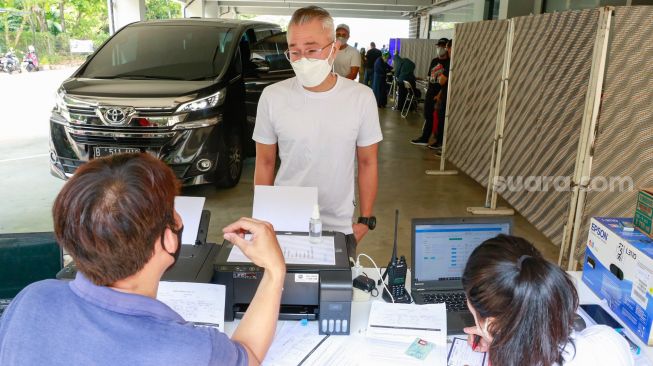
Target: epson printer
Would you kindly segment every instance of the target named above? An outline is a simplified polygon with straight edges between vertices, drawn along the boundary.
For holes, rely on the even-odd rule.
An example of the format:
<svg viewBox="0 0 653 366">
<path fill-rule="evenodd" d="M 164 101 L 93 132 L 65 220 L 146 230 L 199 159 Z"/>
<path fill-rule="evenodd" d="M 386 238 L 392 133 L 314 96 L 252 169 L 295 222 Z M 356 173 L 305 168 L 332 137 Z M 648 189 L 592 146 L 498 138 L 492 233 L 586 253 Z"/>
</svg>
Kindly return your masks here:
<svg viewBox="0 0 653 366">
<path fill-rule="evenodd" d="M 347 335 L 350 331 L 352 291 L 352 277 L 344 234 L 340 233 L 323 232 L 323 240 L 332 241 L 335 258 L 335 264 L 293 264 L 303 261 L 298 256 L 311 256 L 312 252 L 307 233 L 289 233 L 277 232 L 277 236 L 284 253 L 287 271 L 281 300 L 280 319 L 285 320 L 302 319 L 319 320 L 319 334 Z M 212 282 L 226 286 L 225 322 L 243 316 L 253 298 L 263 274 L 263 269 L 246 260 L 243 256 L 236 256 L 229 260 L 234 245 L 226 240 L 216 257 Z M 296 242 L 305 241 L 306 253 L 291 253 L 288 248 L 284 248 L 284 242 L 288 239 Z M 241 251 L 236 249 L 235 255 Z"/>
</svg>

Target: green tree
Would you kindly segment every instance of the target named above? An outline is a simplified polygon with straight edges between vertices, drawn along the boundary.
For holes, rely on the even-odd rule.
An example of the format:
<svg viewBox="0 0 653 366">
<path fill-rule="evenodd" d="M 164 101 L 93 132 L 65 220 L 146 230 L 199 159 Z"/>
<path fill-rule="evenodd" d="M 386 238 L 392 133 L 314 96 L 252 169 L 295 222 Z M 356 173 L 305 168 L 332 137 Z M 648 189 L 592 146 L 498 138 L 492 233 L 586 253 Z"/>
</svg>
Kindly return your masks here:
<svg viewBox="0 0 653 366">
<path fill-rule="evenodd" d="M 146 8 L 146 12 L 145 19 L 149 20 L 156 19 L 168 19 L 177 18 L 181 17 L 181 4 L 176 1 L 172 0 L 146 0 L 145 4 Z"/>
</svg>

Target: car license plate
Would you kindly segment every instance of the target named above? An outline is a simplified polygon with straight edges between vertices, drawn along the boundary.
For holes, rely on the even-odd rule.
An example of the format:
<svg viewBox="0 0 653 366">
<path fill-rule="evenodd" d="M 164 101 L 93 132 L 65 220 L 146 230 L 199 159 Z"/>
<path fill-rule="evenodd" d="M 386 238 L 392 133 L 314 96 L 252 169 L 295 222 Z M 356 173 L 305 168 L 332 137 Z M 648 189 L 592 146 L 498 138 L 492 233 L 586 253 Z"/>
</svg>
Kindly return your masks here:
<svg viewBox="0 0 653 366">
<path fill-rule="evenodd" d="M 127 153 L 139 153 L 142 151 L 138 148 L 124 147 L 97 147 L 97 146 L 93 148 L 94 150 L 94 157 L 97 158 L 118 154 Z"/>
</svg>

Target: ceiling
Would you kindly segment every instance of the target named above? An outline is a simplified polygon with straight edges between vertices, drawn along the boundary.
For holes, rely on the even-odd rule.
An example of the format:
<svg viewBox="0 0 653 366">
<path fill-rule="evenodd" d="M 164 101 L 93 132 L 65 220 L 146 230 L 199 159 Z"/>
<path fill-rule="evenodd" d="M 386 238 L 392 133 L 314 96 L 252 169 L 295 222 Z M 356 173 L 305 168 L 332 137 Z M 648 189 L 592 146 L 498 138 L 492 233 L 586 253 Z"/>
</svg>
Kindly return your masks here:
<svg viewBox="0 0 653 366">
<path fill-rule="evenodd" d="M 235 13 L 257 15 L 291 15 L 298 8 L 312 5 L 316 5 L 324 8 L 334 17 L 364 18 L 387 19 L 407 19 L 408 15 L 426 7 L 430 7 L 435 1 L 431 0 L 320 0 L 312 1 L 312 2 L 288 0 L 217 0 L 219 7 L 232 7 Z M 436 3 L 441 1 L 435 0 Z"/>
</svg>

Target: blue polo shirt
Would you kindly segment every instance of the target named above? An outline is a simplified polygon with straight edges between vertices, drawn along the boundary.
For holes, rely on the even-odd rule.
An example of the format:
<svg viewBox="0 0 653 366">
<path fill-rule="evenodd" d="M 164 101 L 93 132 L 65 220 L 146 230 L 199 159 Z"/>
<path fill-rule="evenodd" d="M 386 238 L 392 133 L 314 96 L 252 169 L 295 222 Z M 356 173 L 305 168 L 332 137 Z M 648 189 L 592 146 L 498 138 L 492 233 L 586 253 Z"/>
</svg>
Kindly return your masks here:
<svg viewBox="0 0 653 366">
<path fill-rule="evenodd" d="M 166 305 L 155 299 L 139 295 L 122 293 L 103 286 L 96 286 L 78 272 L 76 279 L 70 282 L 51 280 L 37 282 L 27 287 L 17 295 L 0 319 L 0 365 L 153 365 L 247 365 L 247 354 L 243 347 L 214 328 L 195 327 Z"/>
</svg>

